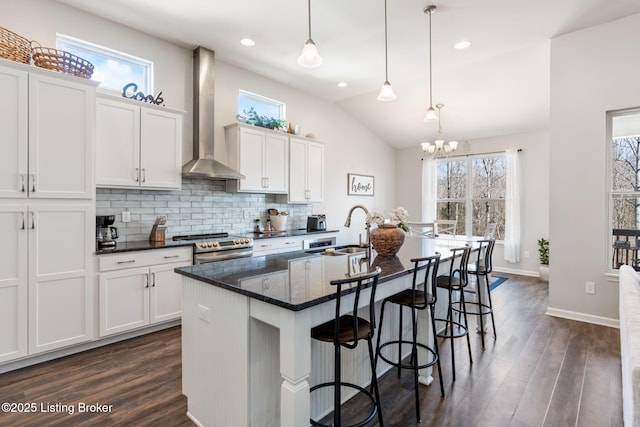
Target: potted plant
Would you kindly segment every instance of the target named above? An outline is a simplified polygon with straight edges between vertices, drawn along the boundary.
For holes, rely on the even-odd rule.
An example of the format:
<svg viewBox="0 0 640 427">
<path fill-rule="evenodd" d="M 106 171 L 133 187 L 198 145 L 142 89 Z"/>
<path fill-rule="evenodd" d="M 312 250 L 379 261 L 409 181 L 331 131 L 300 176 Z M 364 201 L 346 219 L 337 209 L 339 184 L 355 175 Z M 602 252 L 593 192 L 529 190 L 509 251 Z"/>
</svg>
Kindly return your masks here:
<svg viewBox="0 0 640 427">
<path fill-rule="evenodd" d="M 538 246 L 539 258 L 540 264 L 539 271 L 541 280 L 545 281 L 549 281 L 549 239 L 541 238 L 537 240 Z"/>
</svg>

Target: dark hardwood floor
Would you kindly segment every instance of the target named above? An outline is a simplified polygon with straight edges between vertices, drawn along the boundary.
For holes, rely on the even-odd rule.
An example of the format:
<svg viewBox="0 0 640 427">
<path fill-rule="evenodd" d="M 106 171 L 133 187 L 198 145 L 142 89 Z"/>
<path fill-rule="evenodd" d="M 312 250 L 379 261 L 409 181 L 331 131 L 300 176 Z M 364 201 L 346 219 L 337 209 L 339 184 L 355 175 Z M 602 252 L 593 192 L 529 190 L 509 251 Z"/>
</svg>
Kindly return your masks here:
<svg viewBox="0 0 640 427">
<path fill-rule="evenodd" d="M 385 426 L 435 425 L 439 426 L 622 426 L 622 414 L 619 331 L 615 329 L 546 316 L 548 286 L 534 278 L 507 275 L 509 280 L 492 292 L 496 313 L 497 341 L 489 333 L 485 351 L 481 350 L 479 334 L 472 335 L 473 364 L 469 366 L 465 339 L 456 340 L 457 381 L 452 382 L 448 343 L 441 342 L 445 396 L 442 400 L 438 385 L 420 386 L 422 423 L 416 423 L 413 399 L 413 382 L 407 371 L 397 380 L 395 370 L 380 379 Z M 180 328 L 176 327 L 116 344 L 0 375 L 0 401 L 19 404 L 36 403 L 37 413 L 0 413 L 0 426 L 110 426 L 114 425 L 157 426 L 193 426 L 186 416 L 186 400 L 181 391 Z M 109 413 L 77 413 L 79 403 L 113 405 Z M 74 414 L 41 411 L 41 405 L 73 405 L 76 410 Z M 347 413 L 360 407 L 357 396 L 344 406 Z"/>
</svg>

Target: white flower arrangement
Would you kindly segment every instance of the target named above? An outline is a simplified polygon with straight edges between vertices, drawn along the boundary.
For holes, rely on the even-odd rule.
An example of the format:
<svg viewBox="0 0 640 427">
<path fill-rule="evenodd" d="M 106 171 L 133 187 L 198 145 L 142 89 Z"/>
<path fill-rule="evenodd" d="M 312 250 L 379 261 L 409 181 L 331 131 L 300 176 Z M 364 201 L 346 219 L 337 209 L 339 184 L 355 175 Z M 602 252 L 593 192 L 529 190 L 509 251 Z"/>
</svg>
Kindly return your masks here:
<svg viewBox="0 0 640 427">
<path fill-rule="evenodd" d="M 402 207 L 398 207 L 391 211 L 390 214 L 391 222 L 396 225 L 404 231 L 406 232 L 410 231 L 406 223 L 408 219 L 409 215 L 408 211 Z"/>
<path fill-rule="evenodd" d="M 385 220 L 383 212 L 379 211 L 376 209 L 372 209 L 366 216 L 366 220 L 367 224 L 371 225 L 375 224 L 375 225 L 379 226 L 383 224 Z"/>
</svg>

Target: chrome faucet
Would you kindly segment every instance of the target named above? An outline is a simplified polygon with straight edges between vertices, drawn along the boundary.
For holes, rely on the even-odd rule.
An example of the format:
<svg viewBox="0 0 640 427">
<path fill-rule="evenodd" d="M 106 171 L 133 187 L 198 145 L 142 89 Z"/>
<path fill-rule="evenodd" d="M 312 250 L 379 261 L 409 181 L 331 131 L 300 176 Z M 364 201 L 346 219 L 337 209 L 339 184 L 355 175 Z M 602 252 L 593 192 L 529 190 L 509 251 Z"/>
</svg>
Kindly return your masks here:
<svg viewBox="0 0 640 427">
<path fill-rule="evenodd" d="M 350 210 L 344 225 L 346 227 L 350 227 L 351 223 L 351 218 L 354 211 L 359 208 L 363 210 L 368 217 L 369 211 L 365 206 L 361 205 L 354 205 Z M 368 219 L 365 221 L 366 233 L 366 238 L 367 258 L 370 258 L 371 252 L 370 253 L 371 248 L 370 241 L 370 229 L 371 225 Z M 359 244 L 362 246 L 362 242 L 360 240 Z"/>
</svg>

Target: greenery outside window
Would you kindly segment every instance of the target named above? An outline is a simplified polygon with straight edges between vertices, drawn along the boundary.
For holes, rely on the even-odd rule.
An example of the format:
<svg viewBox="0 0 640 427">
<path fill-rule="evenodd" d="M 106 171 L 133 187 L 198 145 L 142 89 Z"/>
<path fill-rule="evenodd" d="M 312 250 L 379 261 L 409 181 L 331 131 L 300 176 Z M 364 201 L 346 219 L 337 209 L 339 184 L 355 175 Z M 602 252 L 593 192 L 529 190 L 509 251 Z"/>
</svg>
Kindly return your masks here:
<svg viewBox="0 0 640 427">
<path fill-rule="evenodd" d="M 238 97 L 238 110 L 237 114 L 240 116 L 244 116 L 252 107 L 258 115 L 279 120 L 286 120 L 286 104 L 282 102 L 243 90 L 240 90 Z"/>
<path fill-rule="evenodd" d="M 504 155 L 494 155 L 472 156 L 462 158 L 442 159 L 437 161 L 437 204 L 436 219 L 457 220 L 457 234 L 470 236 L 483 236 L 489 224 L 496 223 L 496 229 L 494 236 L 498 241 L 504 239 L 505 223 L 506 160 Z"/>
<path fill-rule="evenodd" d="M 94 65 L 94 71 L 91 80 L 100 82 L 100 88 L 120 94 L 124 86 L 133 82 L 137 87 L 136 92 L 141 92 L 147 95 L 153 95 L 153 62 L 102 46 L 61 34 L 56 34 L 56 48 L 69 52 L 90 62 Z"/>
</svg>

